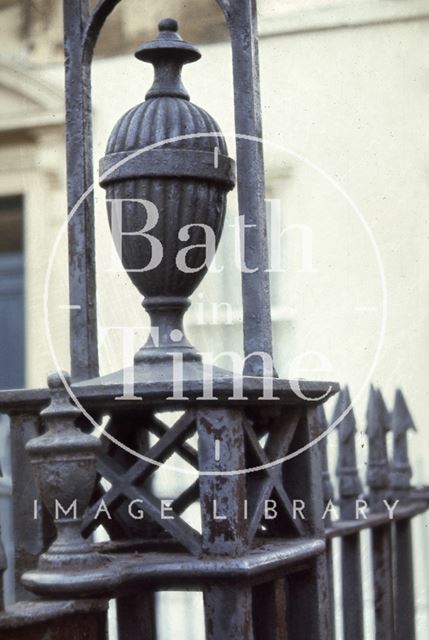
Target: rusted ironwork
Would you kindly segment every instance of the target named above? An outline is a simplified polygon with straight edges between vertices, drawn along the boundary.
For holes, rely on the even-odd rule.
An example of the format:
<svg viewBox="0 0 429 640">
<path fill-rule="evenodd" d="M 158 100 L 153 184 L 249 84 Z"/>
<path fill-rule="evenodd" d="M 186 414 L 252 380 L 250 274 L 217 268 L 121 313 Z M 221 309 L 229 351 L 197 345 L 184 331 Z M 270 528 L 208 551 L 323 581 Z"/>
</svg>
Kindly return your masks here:
<svg viewBox="0 0 429 640">
<path fill-rule="evenodd" d="M 93 601 L 81 599 L 76 601 L 70 601 L 46 600 L 42 602 L 28 602 L 17 604 L 0 617 L 0 640 L 44 640 L 48 639 L 53 640 L 105 640 L 107 631 L 106 620 L 107 601 L 99 599 Z"/>
<path fill-rule="evenodd" d="M 30 456 L 39 493 L 56 526 L 56 538 L 47 551 L 40 556 L 38 563 L 39 570 L 44 571 L 64 568 L 77 570 L 81 567 L 96 567 L 99 563 L 99 558 L 90 545 L 81 535 L 82 518 L 93 492 L 96 478 L 96 453 L 100 445 L 99 441 L 93 436 L 82 433 L 74 423 L 80 415 L 79 410 L 71 403 L 60 376 L 56 373 L 49 376 L 48 383 L 51 393 L 51 404 L 40 413 L 46 429 L 46 433 L 28 442 L 26 448 Z M 66 382 L 70 384 L 70 379 L 66 376 Z"/>
<path fill-rule="evenodd" d="M 387 454 L 386 434 L 390 427 L 390 418 L 379 390 L 371 386 L 367 412 L 368 457 L 367 478 L 367 483 L 369 490 L 369 500 L 371 511 L 375 513 L 387 508 L 384 502 L 389 496 L 389 466 Z M 377 640 L 386 640 L 394 636 L 393 587 L 392 564 L 391 529 L 389 523 L 375 528 L 371 532 L 375 621 L 375 635 Z"/>
<path fill-rule="evenodd" d="M 233 58 L 239 210 L 247 230 L 242 257 L 253 261 L 251 270 L 242 270 L 244 342 L 246 374 L 257 375 L 270 372 L 263 366 L 259 357 L 251 355 L 261 351 L 272 357 L 272 338 L 264 195 L 265 197 L 261 107 L 260 99 L 256 0 L 240 0 L 234 3 L 218 0 L 230 32 Z M 72 181 L 69 196 L 70 209 L 92 183 L 92 172 L 88 166 L 92 145 L 90 102 L 90 70 L 93 53 L 102 25 L 121 0 L 101 0 L 88 18 L 88 1 L 76 0 L 65 3 L 66 54 L 70 56 L 69 68 L 66 85 L 70 88 L 67 128 L 70 136 L 70 177 Z M 89 300 L 95 281 L 93 226 L 93 204 L 91 193 L 72 218 L 77 237 L 71 248 L 72 274 L 70 278 L 79 301 L 71 303 L 80 305 L 82 313 L 78 314 L 76 309 L 71 309 L 72 359 L 72 373 L 74 380 L 97 374 L 97 355 L 93 350 L 96 343 L 95 296 Z M 86 263 L 77 259 L 82 238 L 87 244 Z M 90 337 L 90 348 L 85 352 Z"/>
<path fill-rule="evenodd" d="M 42 434 L 42 428 L 39 413 L 44 403 L 39 403 L 26 405 L 21 396 L 21 406 L 14 409 L 5 409 L 9 413 L 11 440 L 13 491 L 14 555 L 15 585 L 15 596 L 17 601 L 30 599 L 31 595 L 22 584 L 20 578 L 25 571 L 36 566 L 39 558 L 55 535 L 53 527 L 42 504 L 38 504 L 35 517 L 34 501 L 38 499 L 38 492 L 32 470 L 29 456 L 26 450 L 26 443 Z"/>
<path fill-rule="evenodd" d="M 260 359 L 250 356 L 256 352 L 261 351 L 272 356 L 272 335 L 267 243 L 266 237 L 264 161 L 263 156 L 259 58 L 257 26 L 257 0 L 241 0 L 234 2 L 227 0 L 217 0 L 223 11 L 228 25 L 231 40 L 234 82 L 234 96 L 237 162 L 237 182 L 239 205 L 239 211 L 249 232 L 242 250 L 242 258 L 254 271 L 242 270 L 243 321 L 244 329 L 244 347 L 245 355 L 250 357 L 245 361 L 245 373 L 252 375 L 268 374 L 261 366 Z"/>
<path fill-rule="evenodd" d="M 72 376 L 74 380 L 85 379 L 98 374 L 98 357 L 95 258 L 94 212 L 94 198 L 91 189 L 93 182 L 92 143 L 92 120 L 90 66 L 83 58 L 83 46 L 85 29 L 89 15 L 88 0 L 63 1 L 64 25 L 65 78 L 66 102 L 67 191 L 69 218 L 68 227 L 69 253 L 70 343 Z"/>
<path fill-rule="evenodd" d="M 393 529 L 394 551 L 393 578 L 395 628 L 395 639 L 400 640 L 414 640 L 416 632 L 415 627 L 414 584 L 412 538 L 412 525 L 411 518 L 404 518 L 395 522 Z M 417 430 L 401 389 L 396 389 L 394 405 L 391 420 L 391 427 L 393 435 L 393 458 L 390 477 L 392 493 L 392 500 L 409 501 L 412 491 L 411 481 L 412 475 L 412 470 L 408 455 L 408 432 Z"/>
<path fill-rule="evenodd" d="M 335 508 L 335 490 L 330 476 L 327 441 L 327 431 L 329 427 L 323 405 L 320 405 L 317 409 L 317 417 L 319 428 L 319 434 L 323 436 L 320 442 L 321 463 L 322 475 L 323 499 L 325 510 L 325 528 L 328 528 L 332 521 L 332 512 Z M 335 640 L 336 631 L 334 592 L 334 571 L 333 544 L 331 539 L 327 539 L 326 544 L 326 558 L 328 573 L 329 599 L 330 611 L 330 632 L 332 640 Z"/>
<path fill-rule="evenodd" d="M 339 498 L 341 521 L 356 521 L 356 502 L 361 496 L 363 491 L 357 465 L 355 441 L 356 429 L 356 422 L 353 410 L 351 406 L 351 399 L 347 386 L 339 395 L 334 414 L 334 420 L 338 420 L 343 416 L 338 428 L 338 452 L 337 473 L 339 484 Z M 361 545 L 360 538 L 357 532 L 341 538 L 341 557 L 342 597 L 343 611 L 347 613 L 343 620 L 345 637 L 354 640 L 362 640 L 364 636 L 363 621 L 362 575 L 361 562 Z"/>
<path fill-rule="evenodd" d="M 158 345 L 152 339 L 136 354 L 133 372 L 133 394 L 117 400 L 123 387 L 124 371 L 76 383 L 73 388 L 87 409 L 112 413 L 106 431 L 113 436 L 120 428 L 122 441 L 145 455 L 143 460 L 117 454 L 114 448 L 103 446 L 94 467 L 95 439 L 76 430 L 77 411 L 67 404 L 58 377 L 50 378 L 51 404 L 41 414 L 48 432 L 26 445 L 36 469 L 42 498 L 53 515 L 53 478 L 60 478 L 59 497 L 69 505 L 73 491 L 79 494 L 82 507 L 91 500 L 82 523 L 68 514 L 55 518 L 58 538 L 40 558 L 36 568 L 30 566 L 22 578 L 25 587 L 40 597 L 114 597 L 118 598 L 121 640 L 128 634 L 125 613 L 140 626 L 141 593 L 165 588 L 185 587 L 204 590 L 207 638 L 253 638 L 256 613 L 267 619 L 273 603 L 256 602 L 253 588 L 265 584 L 274 589 L 277 618 L 288 591 L 292 595 L 290 615 L 282 627 L 295 628 L 307 597 L 305 585 L 311 589 L 313 604 L 309 611 L 313 638 L 328 638 L 328 610 L 319 600 L 327 591 L 323 530 L 319 523 L 322 507 L 317 450 L 313 448 L 283 469 L 275 459 L 308 444 L 316 435 L 312 398 L 327 398 L 337 390 L 335 383 L 301 383 L 302 400 L 289 381 L 271 379 L 272 395 L 261 404 L 267 377 L 243 377 L 241 394 L 236 395 L 236 378 L 228 371 L 214 369 L 212 392 L 207 398 L 200 355 L 184 339 L 181 318 L 189 296 L 205 272 L 185 276 L 176 269 L 174 254 L 177 246 L 169 244 L 171 221 L 211 226 L 217 245 L 222 227 L 226 193 L 234 184 L 233 164 L 213 117 L 191 104 L 179 77 L 181 65 L 199 58 L 197 50 L 179 37 L 175 21 L 162 20 L 158 38 L 140 48 L 136 56 L 155 65 L 155 80 L 143 103 L 124 116 L 113 132 L 102 165 L 102 183 L 109 199 L 141 198 L 155 203 L 165 219 L 155 232 L 164 254 L 164 264 L 151 277 L 131 271 L 131 279 L 144 296 L 160 338 Z M 174 451 L 197 470 L 199 478 L 166 505 L 152 490 L 151 478 Z M 147 259 L 146 251 L 130 237 L 120 252 L 125 269 L 139 267 L 133 261 Z M 92 551 L 79 532 L 87 537 L 101 524 L 109 531 L 111 542 Z M 200 533 L 182 518 L 183 511 L 197 500 L 203 525 Z M 174 397 L 173 354 L 183 359 L 182 396 Z M 292 516 L 295 494 L 302 503 L 309 497 L 308 516 L 302 520 Z M 125 504 L 138 503 L 149 523 L 130 520 Z M 262 351 L 267 337 L 260 326 L 254 329 L 253 344 L 246 339 L 253 350 Z M 124 214 L 126 233 L 137 232 L 135 204 Z M 169 428 L 160 415 L 168 408 L 184 412 Z M 149 160 L 134 153 L 152 144 Z M 253 465 L 260 468 L 249 481 L 244 471 Z M 275 505 L 275 522 L 264 506 L 267 501 Z M 251 152 L 240 151 L 245 172 Z M 254 257 L 263 260 L 265 248 L 258 246 Z M 153 621 L 153 608 L 149 598 L 146 613 Z M 87 475 L 77 471 L 76 464 L 87 465 Z M 159 436 L 152 446 L 144 433 Z M 188 441 L 197 433 L 198 449 Z M 283 472 L 287 474 L 290 491 L 286 489 Z M 243 24 L 251 17 L 244 11 Z M 64 462 L 59 468 L 59 450 Z M 217 150 L 217 167 L 212 165 Z M 174 134 L 176 141 L 165 144 Z M 181 339 L 171 340 L 180 331 Z"/>
<path fill-rule="evenodd" d="M 263 154 L 255 0 L 219 1 L 231 34 L 234 80 L 237 163 L 236 173 L 222 134 L 213 117 L 191 103 L 179 76 L 183 65 L 200 59 L 199 51 L 180 37 L 174 19 L 161 20 L 157 37 L 138 48 L 137 58 L 155 65 L 155 78 L 145 100 L 122 117 L 113 131 L 101 164 L 101 183 L 106 191 L 113 237 L 115 241 L 115 202 L 120 201 L 120 257 L 150 314 L 154 330 L 129 369 L 98 376 L 96 329 L 94 215 L 92 195 L 82 200 L 69 224 L 72 381 L 60 372 L 49 376 L 48 389 L 0 392 L 0 409 L 11 416 L 14 488 L 21 498 L 14 503 L 18 599 L 37 598 L 34 603 L 16 605 L 0 615 L 0 637 L 15 640 L 25 637 L 100 640 L 106 638 L 106 600 L 116 598 L 119 640 L 137 637 L 157 638 L 154 593 L 168 589 L 201 591 L 204 595 L 205 637 L 211 640 L 332 640 L 335 636 L 335 590 L 332 539 L 341 537 L 341 577 L 344 639 L 353 640 L 364 638 L 360 539 L 362 531 L 371 530 L 377 638 L 413 638 L 414 628 L 406 619 L 414 616 L 410 520 L 428 508 L 429 490 L 413 488 L 405 436 L 413 423 L 400 391 L 391 417 L 378 390 L 372 389 L 366 423 L 369 445 L 367 487 L 362 487 L 356 455 L 356 424 L 347 387 L 339 395 L 333 418 L 338 421 L 338 488 L 329 475 L 326 436 L 318 446 L 310 446 L 329 426 L 321 404 L 339 391 L 335 383 L 308 381 L 291 381 L 277 378 L 273 365 L 264 368 L 260 354 L 272 355 L 264 197 Z M 240 212 L 248 229 L 241 258 L 257 271 L 243 273 L 244 376 L 214 366 L 208 391 L 200 354 L 185 338 L 182 319 L 191 295 L 207 270 L 182 272 L 176 263 L 177 237 L 182 225 L 199 225 L 198 233 L 182 238 L 181 249 L 203 243 L 202 224 L 212 231 L 215 249 L 221 235 L 227 195 L 237 181 Z M 101 0 L 90 15 L 85 0 L 64 1 L 66 68 L 68 207 L 69 212 L 93 183 L 90 66 L 100 30 L 119 0 Z M 138 234 L 148 219 L 136 200 L 152 203 L 160 214 L 151 236 L 162 247 L 163 261 L 149 273 L 134 271 L 152 258 Z M 155 490 L 157 474 L 175 454 L 192 474 L 189 483 L 166 497 Z M 394 435 L 393 465 L 389 467 L 385 430 L 391 422 Z M 82 415 L 82 410 L 104 425 L 102 438 Z M 385 499 L 401 499 L 392 517 L 382 507 Z M 102 525 L 110 541 L 95 544 L 90 539 Z M 189 522 L 185 514 L 189 507 L 197 507 L 201 526 Z M 356 518 L 356 502 L 368 500 L 367 517 Z M 66 395 L 69 385 L 82 407 L 76 408 Z M 180 390 L 175 387 L 176 361 L 180 360 Z M 202 251 L 195 251 L 193 267 L 202 261 Z M 180 412 L 174 422 L 164 415 L 168 411 Z M 132 389 L 125 389 L 124 380 L 131 375 Z"/>
</svg>

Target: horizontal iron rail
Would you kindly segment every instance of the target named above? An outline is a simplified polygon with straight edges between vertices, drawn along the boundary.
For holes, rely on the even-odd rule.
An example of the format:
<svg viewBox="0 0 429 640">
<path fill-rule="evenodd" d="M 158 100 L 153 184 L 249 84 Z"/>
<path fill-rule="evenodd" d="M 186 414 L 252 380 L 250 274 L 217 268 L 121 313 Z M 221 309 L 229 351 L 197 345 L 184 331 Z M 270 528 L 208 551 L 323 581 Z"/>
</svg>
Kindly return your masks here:
<svg viewBox="0 0 429 640">
<path fill-rule="evenodd" d="M 267 582 L 291 572 L 324 553 L 326 544 L 322 539 L 308 538 L 301 540 L 292 540 L 287 544 L 282 540 L 263 545 L 237 558 L 210 557 L 206 556 L 198 559 L 186 553 L 139 553 L 135 551 L 130 554 L 105 554 L 106 565 L 98 569 L 91 569 L 69 576 L 60 571 L 58 573 L 46 572 L 42 585 L 39 580 L 34 584 L 31 570 L 23 576 L 23 583 L 46 597 L 55 596 L 60 588 L 63 597 L 79 597 L 83 592 L 88 597 L 120 596 L 122 592 L 128 592 L 135 589 L 149 588 L 155 590 L 198 590 L 205 585 L 216 582 L 229 583 L 241 582 L 249 585 Z"/>
<path fill-rule="evenodd" d="M 350 535 L 364 530 L 371 529 L 402 520 L 412 518 L 423 513 L 429 509 L 429 503 L 421 501 L 402 507 L 397 507 L 393 513 L 393 517 L 389 517 L 389 512 L 368 514 L 367 519 L 363 519 L 349 520 L 333 522 L 326 530 L 326 536 L 328 539 Z"/>
</svg>

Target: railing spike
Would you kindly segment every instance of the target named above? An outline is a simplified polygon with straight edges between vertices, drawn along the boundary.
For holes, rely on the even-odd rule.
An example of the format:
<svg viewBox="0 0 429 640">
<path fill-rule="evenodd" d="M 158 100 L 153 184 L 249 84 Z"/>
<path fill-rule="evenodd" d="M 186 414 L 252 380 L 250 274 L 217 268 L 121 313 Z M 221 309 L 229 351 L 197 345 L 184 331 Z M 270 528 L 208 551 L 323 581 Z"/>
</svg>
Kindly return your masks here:
<svg viewBox="0 0 429 640">
<path fill-rule="evenodd" d="M 395 396 L 394 407 L 392 415 L 392 429 L 394 433 L 398 433 L 401 431 L 405 432 L 410 429 L 415 431 L 417 430 L 413 419 L 409 410 L 403 394 L 401 390 L 397 388 Z"/>
<path fill-rule="evenodd" d="M 383 396 L 379 388 L 377 391 L 379 398 L 380 407 L 380 411 L 382 416 L 383 425 L 386 432 L 391 430 L 392 417 L 392 413 L 388 409 Z"/>
<path fill-rule="evenodd" d="M 366 432 L 369 439 L 382 439 L 381 436 L 391 429 L 391 415 L 386 405 L 380 390 L 371 385 L 366 416 L 367 424 Z"/>
<path fill-rule="evenodd" d="M 355 507 L 354 501 L 362 492 L 362 486 L 357 467 L 355 441 L 356 427 L 356 422 L 353 409 L 346 410 L 350 407 L 351 401 L 349 391 L 346 386 L 340 393 L 333 415 L 334 420 L 341 419 L 338 429 L 339 441 L 339 446 L 337 468 L 336 473 L 339 480 L 339 493 L 341 501 L 341 508 L 342 518 L 354 517 Z"/>
<path fill-rule="evenodd" d="M 391 473 L 391 481 L 392 487 L 396 492 L 401 491 L 405 491 L 409 489 L 412 475 L 412 471 L 409 459 L 408 452 L 407 438 L 408 430 L 416 430 L 414 422 L 402 392 L 399 388 L 396 390 L 394 406 L 392 417 L 392 428 L 394 440 L 393 453 L 393 461 Z"/>
<path fill-rule="evenodd" d="M 356 432 L 356 421 L 352 407 L 345 415 L 343 415 L 346 411 L 351 403 L 348 387 L 344 387 L 340 393 L 333 413 L 333 422 L 341 418 L 341 420 L 338 426 L 340 441 L 345 442 L 349 440 Z"/>
<path fill-rule="evenodd" d="M 370 492 L 370 500 L 372 508 L 376 508 L 380 501 L 387 498 L 387 491 L 389 488 L 389 463 L 387 453 L 386 433 L 390 428 L 390 416 L 380 390 L 375 388 L 371 385 L 366 416 L 367 426 L 366 430 L 369 445 L 368 452 L 367 482 Z"/>
</svg>

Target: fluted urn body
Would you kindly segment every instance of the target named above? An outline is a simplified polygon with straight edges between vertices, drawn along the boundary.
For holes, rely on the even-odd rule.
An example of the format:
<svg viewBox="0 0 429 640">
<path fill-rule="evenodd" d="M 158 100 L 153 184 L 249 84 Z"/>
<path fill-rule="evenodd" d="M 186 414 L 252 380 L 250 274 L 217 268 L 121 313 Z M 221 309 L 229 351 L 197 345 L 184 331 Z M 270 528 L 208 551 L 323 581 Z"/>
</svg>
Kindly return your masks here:
<svg viewBox="0 0 429 640">
<path fill-rule="evenodd" d="M 153 330 L 147 344 L 136 356 L 137 360 L 165 359 L 166 354 L 179 350 L 185 359 L 198 359 L 198 355 L 184 337 L 182 319 L 191 295 L 205 274 L 221 236 L 225 213 L 227 191 L 234 187 L 234 163 L 227 155 L 226 143 L 215 120 L 205 111 L 191 102 L 179 76 L 183 64 L 197 60 L 201 56 L 193 46 L 183 41 L 177 33 L 177 23 L 171 19 L 160 22 L 160 33 L 157 39 L 142 46 L 136 55 L 139 59 L 154 63 L 155 80 L 144 101 L 126 113 L 115 126 L 108 141 L 106 155 L 101 162 L 101 184 L 106 190 L 110 227 L 123 264 L 133 282 L 145 299 L 143 304 L 151 316 Z"/>
</svg>

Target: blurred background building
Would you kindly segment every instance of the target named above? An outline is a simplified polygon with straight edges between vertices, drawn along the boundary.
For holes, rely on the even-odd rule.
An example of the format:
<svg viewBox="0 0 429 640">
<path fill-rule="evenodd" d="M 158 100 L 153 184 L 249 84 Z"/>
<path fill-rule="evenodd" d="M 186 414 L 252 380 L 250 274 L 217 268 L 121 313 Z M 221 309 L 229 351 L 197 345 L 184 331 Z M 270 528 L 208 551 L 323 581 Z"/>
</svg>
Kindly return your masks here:
<svg viewBox="0 0 429 640">
<path fill-rule="evenodd" d="M 415 482 L 428 482 L 429 430 L 427 423 L 429 364 L 429 126 L 429 3 L 424 0 L 258 0 L 268 212 L 270 227 L 274 336 L 277 370 L 284 377 L 323 377 L 350 383 L 364 447 L 365 407 L 369 380 L 381 387 L 390 406 L 396 386 L 402 386 L 420 431 L 414 439 L 414 467 L 421 470 Z M 62 25 L 62 3 L 57 0 L 0 0 L 0 386 L 7 387 L 44 385 L 47 373 L 55 367 L 52 349 L 61 367 L 68 369 L 67 337 L 66 208 Z M 124 0 L 108 20 L 97 49 L 93 73 L 95 166 L 103 155 L 108 135 L 121 113 L 143 99 L 151 80 L 152 70 L 131 55 L 140 42 L 155 36 L 158 19 L 169 16 L 178 19 L 182 36 L 200 46 L 204 58 L 183 72 L 192 100 L 216 116 L 234 156 L 232 93 L 230 50 L 221 12 L 213 0 L 170 0 L 154 3 L 141 0 Z M 236 206 L 232 195 L 216 267 L 197 292 L 187 320 L 194 343 L 210 358 L 221 352 L 242 350 L 239 299 L 240 275 L 234 260 Z M 123 273 L 112 271 L 111 248 L 103 192 L 96 187 L 97 260 L 102 372 L 122 366 L 122 336 L 119 327 L 136 327 L 136 347 L 143 342 L 145 320 L 138 296 Z M 427 638 L 429 591 L 427 524 L 420 518 L 416 525 L 416 552 L 422 559 L 418 581 L 419 638 Z M 7 515 L 9 491 L 6 432 L 3 428 L 2 467 L 5 478 L 1 490 L 3 535 L 10 554 L 10 527 Z M 50 350 L 46 330 L 47 319 L 52 343 Z"/>
</svg>

